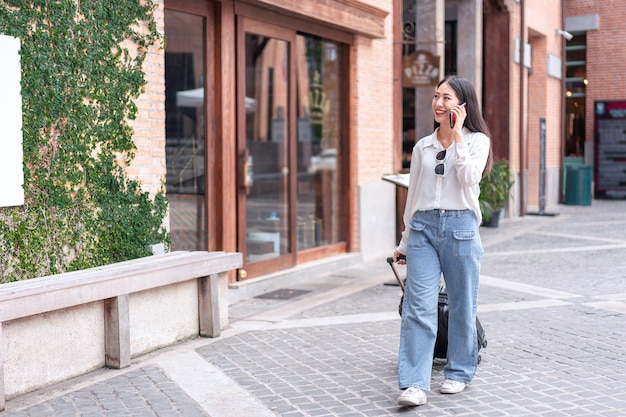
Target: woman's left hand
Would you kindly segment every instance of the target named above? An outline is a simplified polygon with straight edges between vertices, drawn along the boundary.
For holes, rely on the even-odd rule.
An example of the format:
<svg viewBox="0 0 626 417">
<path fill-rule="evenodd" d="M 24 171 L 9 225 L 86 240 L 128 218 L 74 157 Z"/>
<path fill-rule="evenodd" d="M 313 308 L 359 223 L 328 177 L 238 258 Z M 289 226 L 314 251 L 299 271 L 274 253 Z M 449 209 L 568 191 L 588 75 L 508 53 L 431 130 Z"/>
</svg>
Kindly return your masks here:
<svg viewBox="0 0 626 417">
<path fill-rule="evenodd" d="M 467 118 L 466 106 L 458 105 L 453 107 L 450 111 L 451 113 L 455 114 L 456 120 L 455 124 L 453 128 L 453 133 L 458 133 L 454 137 L 455 142 L 462 142 L 462 130 L 466 116 Z"/>
<path fill-rule="evenodd" d="M 463 128 L 463 124 L 465 121 L 466 116 L 467 118 L 467 111 L 464 109 L 468 106 L 464 103 L 453 107 L 450 110 L 450 112 L 455 114 L 456 116 L 456 121 L 454 124 L 454 129 L 459 129 L 459 130 Z"/>
</svg>

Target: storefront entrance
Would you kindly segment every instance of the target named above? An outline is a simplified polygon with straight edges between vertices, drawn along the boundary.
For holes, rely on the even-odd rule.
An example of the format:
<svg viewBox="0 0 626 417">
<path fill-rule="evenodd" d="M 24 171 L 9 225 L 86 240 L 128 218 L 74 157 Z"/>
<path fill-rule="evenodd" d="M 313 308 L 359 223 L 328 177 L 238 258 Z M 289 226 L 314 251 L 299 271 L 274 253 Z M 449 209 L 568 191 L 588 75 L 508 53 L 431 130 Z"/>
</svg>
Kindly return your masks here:
<svg viewBox="0 0 626 417">
<path fill-rule="evenodd" d="M 165 53 L 167 194 L 170 202 L 171 250 L 237 250 L 243 254 L 244 264 L 236 279 L 246 279 L 289 268 L 295 265 L 346 251 L 348 230 L 345 220 L 349 215 L 348 152 L 348 37 L 336 31 L 323 30 L 315 25 L 290 21 L 287 28 L 270 14 L 262 21 L 256 18 L 258 9 L 235 2 L 237 13 L 229 17 L 212 2 L 180 1 L 166 2 L 165 17 L 166 43 Z M 232 31 L 218 30 L 226 22 L 233 22 Z M 321 32 L 338 35 L 336 40 L 320 37 Z"/>
<path fill-rule="evenodd" d="M 237 46 L 239 58 L 243 65 L 238 66 L 238 147 L 239 175 L 238 232 L 239 250 L 245 254 L 241 278 L 295 266 L 301 253 L 345 241 L 345 235 L 339 221 L 343 212 L 341 173 L 342 92 L 338 82 L 342 77 L 341 46 L 313 36 L 240 16 Z"/>
</svg>

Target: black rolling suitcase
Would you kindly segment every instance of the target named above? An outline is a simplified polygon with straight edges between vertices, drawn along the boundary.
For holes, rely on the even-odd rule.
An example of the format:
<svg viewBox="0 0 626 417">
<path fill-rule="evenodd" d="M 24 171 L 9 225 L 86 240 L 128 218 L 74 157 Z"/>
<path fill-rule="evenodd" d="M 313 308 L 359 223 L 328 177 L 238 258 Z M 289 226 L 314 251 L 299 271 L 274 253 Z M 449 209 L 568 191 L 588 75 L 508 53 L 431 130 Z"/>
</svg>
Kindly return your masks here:
<svg viewBox="0 0 626 417">
<path fill-rule="evenodd" d="M 436 340 L 434 350 L 434 358 L 439 359 L 444 359 L 447 357 L 448 337 L 448 296 L 444 286 L 440 286 L 439 290 L 438 309 L 438 327 Z M 476 324 L 478 347 L 479 351 L 487 346 L 487 341 L 484 329 L 477 316 Z M 404 282 L 400 277 L 394 265 L 393 258 L 389 257 L 387 260 L 403 292 L 404 292 Z M 403 294 L 399 304 L 399 314 L 402 315 Z M 480 353 L 478 356 L 478 363 L 482 362 Z"/>
</svg>

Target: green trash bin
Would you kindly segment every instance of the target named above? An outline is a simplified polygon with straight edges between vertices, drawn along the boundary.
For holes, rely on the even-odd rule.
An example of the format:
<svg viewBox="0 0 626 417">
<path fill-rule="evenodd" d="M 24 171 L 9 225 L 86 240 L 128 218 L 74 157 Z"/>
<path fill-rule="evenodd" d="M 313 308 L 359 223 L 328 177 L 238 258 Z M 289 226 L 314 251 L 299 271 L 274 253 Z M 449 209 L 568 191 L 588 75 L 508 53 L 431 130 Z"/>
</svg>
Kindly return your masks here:
<svg viewBox="0 0 626 417">
<path fill-rule="evenodd" d="M 568 205 L 591 205 L 592 187 L 592 167 L 590 166 L 578 164 L 573 164 L 566 167 L 566 186 L 564 203 Z"/>
</svg>

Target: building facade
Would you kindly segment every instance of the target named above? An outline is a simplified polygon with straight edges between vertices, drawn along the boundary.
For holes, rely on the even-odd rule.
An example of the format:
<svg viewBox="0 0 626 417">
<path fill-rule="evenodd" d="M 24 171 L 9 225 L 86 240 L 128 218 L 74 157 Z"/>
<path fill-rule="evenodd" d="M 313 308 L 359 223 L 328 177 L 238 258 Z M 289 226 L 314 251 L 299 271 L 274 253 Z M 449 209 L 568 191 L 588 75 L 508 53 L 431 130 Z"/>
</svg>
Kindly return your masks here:
<svg viewBox="0 0 626 417">
<path fill-rule="evenodd" d="M 563 10 L 561 1 L 517 0 L 347 0 L 282 2 L 277 0 L 162 0 L 156 3 L 159 26 L 166 38 L 165 47 L 152 50 L 147 66 L 148 87 L 138 104 L 140 112 L 135 124 L 138 152 L 132 171 L 153 191 L 164 181 L 170 203 L 169 225 L 172 237 L 172 250 L 219 250 L 243 252 L 245 265 L 232 280 L 246 280 L 343 253 L 358 253 L 366 259 L 391 253 L 397 242 L 397 213 L 401 212 L 396 186 L 382 180 L 382 175 L 404 170 L 412 144 L 433 129 L 430 105 L 435 83 L 448 74 L 462 75 L 475 83 L 492 136 L 496 157 L 507 159 L 517 180 L 506 211 L 508 217 L 551 208 L 560 202 L 563 150 L 564 64 Z"/>
<path fill-rule="evenodd" d="M 146 70 L 149 80 L 145 94 L 138 101 L 140 112 L 135 124 L 138 152 L 131 171 L 154 191 L 164 181 L 170 205 L 169 222 L 173 250 L 219 250 L 243 252 L 245 265 L 232 280 L 245 280 L 337 254 L 359 252 L 365 257 L 386 253 L 394 242 L 394 188 L 380 180 L 381 173 L 393 172 L 392 120 L 393 116 L 392 2 L 332 1 L 301 1 L 288 5 L 275 0 L 245 1 L 168 0 L 156 2 L 157 21 L 165 37 L 165 47 L 152 49 Z"/>
<path fill-rule="evenodd" d="M 515 176 L 515 184 L 505 211 L 507 217 L 536 212 L 545 213 L 562 201 L 564 76 L 563 53 L 566 40 L 563 36 L 563 10 L 561 1 L 545 2 L 532 0 L 432 1 L 403 0 L 402 5 L 402 31 L 396 34 L 397 43 L 403 43 L 402 56 L 404 60 L 431 54 L 442 75 L 454 74 L 463 76 L 474 83 L 492 134 L 492 141 L 495 157 L 507 160 Z M 402 127 L 402 166 L 406 170 L 413 142 L 432 130 L 430 106 L 432 86 L 418 86 L 404 85 L 402 89 L 403 110 Z M 400 73 L 408 63 L 400 63 Z"/>
<path fill-rule="evenodd" d="M 564 4 L 565 23 L 564 28 L 573 36 L 566 46 L 566 63 L 567 67 L 565 124 L 566 159 L 576 163 L 583 163 L 593 168 L 594 191 L 596 197 L 615 198 L 626 198 L 626 149 L 624 145 L 626 141 L 626 80 L 624 54 L 620 48 L 626 35 L 626 28 L 623 23 L 626 12 L 623 3 L 616 1 L 582 0 L 566 0 Z"/>
</svg>

